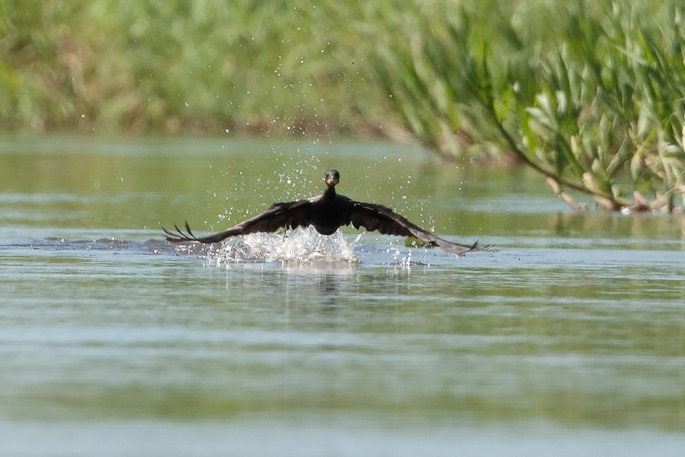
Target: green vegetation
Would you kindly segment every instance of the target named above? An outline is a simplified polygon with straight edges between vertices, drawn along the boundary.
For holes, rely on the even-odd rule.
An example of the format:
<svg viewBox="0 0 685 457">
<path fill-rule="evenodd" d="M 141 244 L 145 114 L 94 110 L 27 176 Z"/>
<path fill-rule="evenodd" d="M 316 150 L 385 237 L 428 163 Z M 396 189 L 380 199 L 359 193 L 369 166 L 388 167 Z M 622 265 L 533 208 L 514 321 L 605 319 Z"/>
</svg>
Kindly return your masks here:
<svg viewBox="0 0 685 457">
<path fill-rule="evenodd" d="M 685 119 L 685 78 L 682 12 L 676 0 L 628 2 L 602 0 L 589 4 L 534 0 L 462 2 L 430 0 L 417 1 L 335 2 L 193 1 L 148 2 L 103 0 L 27 2 L 0 0 L 0 121 L 5 129 L 70 130 L 85 132 L 183 133 L 194 132 L 269 135 L 385 135 L 396 139 L 412 137 L 447 158 L 515 160 L 539 171 L 555 192 L 575 208 L 580 207 L 566 190 L 588 193 L 606 209 L 681 211 L 684 183 L 683 123 Z"/>
<path fill-rule="evenodd" d="M 0 121 L 5 128 L 38 130 L 77 130 L 83 132 L 181 133 L 194 132 L 260 134 L 302 132 L 346 134 L 362 131 L 369 122 L 361 120 L 354 101 L 351 77 L 357 70 L 348 59 L 339 59 L 340 43 L 332 38 L 334 23 L 323 10 L 306 1 L 284 2 L 250 1 L 228 2 L 224 0 L 149 2 L 126 0 L 59 1 L 29 2 L 0 0 Z"/>
<path fill-rule="evenodd" d="M 576 209 L 580 206 L 564 191 L 564 187 L 591 194 L 598 204 L 608 209 L 674 211 L 685 191 L 684 173 L 685 57 L 681 8 L 674 2 L 596 2 L 589 8 L 580 2 L 550 6 L 537 2 L 490 2 L 481 2 L 477 8 L 438 2 L 425 2 L 392 15 L 384 15 L 385 30 L 379 34 L 375 72 L 405 124 L 425 144 L 450 156 L 497 154 L 504 152 L 541 173 L 555 192 Z"/>
</svg>

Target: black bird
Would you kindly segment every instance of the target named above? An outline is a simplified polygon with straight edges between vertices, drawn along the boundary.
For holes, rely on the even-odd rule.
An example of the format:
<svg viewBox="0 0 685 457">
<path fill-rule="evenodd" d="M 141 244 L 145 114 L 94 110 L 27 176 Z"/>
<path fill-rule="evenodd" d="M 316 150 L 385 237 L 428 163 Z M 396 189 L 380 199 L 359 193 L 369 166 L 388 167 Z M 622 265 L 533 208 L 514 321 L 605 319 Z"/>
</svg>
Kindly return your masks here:
<svg viewBox="0 0 685 457">
<path fill-rule="evenodd" d="M 166 235 L 166 241 L 173 243 L 195 242 L 212 243 L 221 241 L 229 237 L 259 232 L 274 232 L 281 228 L 288 227 L 293 229 L 313 225 L 317 232 L 323 235 L 330 235 L 336 232 L 339 227 L 351 224 L 357 229 L 363 227 L 368 231 L 376 230 L 382 234 L 413 237 L 432 244 L 447 252 L 462 256 L 465 252 L 488 250 L 478 248 L 476 243 L 470 246 L 453 243 L 437 237 L 384 206 L 376 204 L 358 202 L 336 193 L 335 188 L 341 176 L 337 170 L 330 170 L 325 173 L 326 190 L 321 194 L 300 201 L 275 203 L 262 213 L 238 224 L 221 233 L 203 237 L 195 237 L 186 221 L 186 234 L 175 225 L 176 233 L 163 228 Z"/>
</svg>

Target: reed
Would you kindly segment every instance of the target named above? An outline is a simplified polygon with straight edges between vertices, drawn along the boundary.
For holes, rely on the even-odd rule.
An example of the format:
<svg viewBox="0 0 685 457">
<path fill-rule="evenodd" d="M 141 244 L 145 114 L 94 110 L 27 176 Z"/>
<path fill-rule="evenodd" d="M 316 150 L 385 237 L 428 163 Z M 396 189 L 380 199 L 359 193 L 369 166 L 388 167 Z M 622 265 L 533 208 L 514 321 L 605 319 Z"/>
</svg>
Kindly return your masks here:
<svg viewBox="0 0 685 457">
<path fill-rule="evenodd" d="M 335 40 L 344 21 L 327 15 L 323 7 L 306 1 L 276 2 L 208 0 L 198 1 L 141 2 L 132 0 L 88 0 L 29 2 L 2 0 L 0 5 L 0 122 L 3 128 L 42 131 L 62 130 L 101 133 L 165 134 L 206 133 L 217 135 L 228 132 L 264 136 L 283 134 L 318 136 L 324 134 L 348 135 L 364 131 L 368 122 L 360 117 L 352 95 L 356 92 L 350 80 L 357 77 L 357 69 L 347 58 L 338 58 L 340 43 Z"/>
</svg>

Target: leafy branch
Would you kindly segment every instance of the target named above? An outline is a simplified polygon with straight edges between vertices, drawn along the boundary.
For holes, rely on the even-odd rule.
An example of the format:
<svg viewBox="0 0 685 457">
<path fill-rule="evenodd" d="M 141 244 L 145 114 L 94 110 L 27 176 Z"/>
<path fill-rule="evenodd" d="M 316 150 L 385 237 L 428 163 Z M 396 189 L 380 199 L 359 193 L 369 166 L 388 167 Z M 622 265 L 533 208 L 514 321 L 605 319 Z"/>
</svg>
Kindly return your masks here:
<svg viewBox="0 0 685 457">
<path fill-rule="evenodd" d="M 406 125 L 425 145 L 452 157 L 466 156 L 474 147 L 507 154 L 543 175 L 553 190 L 575 209 L 581 208 L 563 188 L 591 195 L 600 206 L 609 210 L 658 211 L 682 210 L 675 198 L 683 196 L 685 163 L 683 122 L 685 118 L 685 70 L 682 64 L 685 55 L 679 8 L 674 4 L 665 5 L 677 13 L 668 25 L 641 22 L 639 11 L 615 2 L 602 1 L 598 12 L 591 14 L 579 2 L 554 13 L 562 32 L 532 37 L 517 27 L 516 13 L 499 2 L 486 18 L 463 8 L 453 11 L 419 5 L 415 14 L 388 15 L 392 30 L 403 29 L 411 39 L 400 45 L 384 36 L 378 40 L 375 73 Z"/>
</svg>

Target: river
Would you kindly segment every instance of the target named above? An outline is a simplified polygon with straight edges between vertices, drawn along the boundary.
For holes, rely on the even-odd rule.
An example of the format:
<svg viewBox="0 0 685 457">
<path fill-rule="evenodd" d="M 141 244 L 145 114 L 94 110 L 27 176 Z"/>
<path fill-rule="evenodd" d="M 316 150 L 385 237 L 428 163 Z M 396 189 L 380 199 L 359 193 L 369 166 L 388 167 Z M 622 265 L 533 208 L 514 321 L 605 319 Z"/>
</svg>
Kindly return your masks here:
<svg viewBox="0 0 685 457">
<path fill-rule="evenodd" d="M 0 454 L 10 456 L 443 456 L 447 455 L 598 456 L 683 455 L 685 437 L 685 220 L 681 215 L 609 214 L 596 210 L 574 213 L 536 175 L 518 167 L 482 167 L 466 162 L 445 165 L 416 147 L 379 142 L 277 141 L 210 138 L 106 138 L 5 135 L 0 142 Z M 458 257 L 433 249 L 407 248 L 403 239 L 345 229 L 328 238 L 309 230 L 237 238 L 220 247 L 174 247 L 163 241 L 162 228 L 188 221 L 196 234 L 221 230 L 263 210 L 274 201 L 293 200 L 321 192 L 323 173 L 331 167 L 341 171 L 338 192 L 358 200 L 385 204 L 450 241 L 496 246 L 497 250 Z"/>
</svg>

